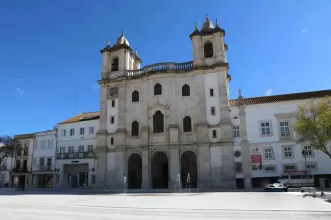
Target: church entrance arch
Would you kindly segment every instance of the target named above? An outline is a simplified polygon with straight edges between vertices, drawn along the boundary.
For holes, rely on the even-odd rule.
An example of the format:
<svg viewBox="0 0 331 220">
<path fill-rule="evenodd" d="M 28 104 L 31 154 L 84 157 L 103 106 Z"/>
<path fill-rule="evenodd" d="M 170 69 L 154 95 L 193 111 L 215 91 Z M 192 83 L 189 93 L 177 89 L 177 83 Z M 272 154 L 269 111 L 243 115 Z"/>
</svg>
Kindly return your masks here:
<svg viewBox="0 0 331 220">
<path fill-rule="evenodd" d="M 189 188 L 187 187 L 193 188 L 197 188 L 197 182 L 198 178 L 197 169 L 197 158 L 196 154 L 192 151 L 191 150 L 187 150 L 181 154 L 181 175 L 182 187 L 185 188 Z M 188 181 L 189 179 L 189 184 L 188 185 Z"/>
<path fill-rule="evenodd" d="M 152 158 L 151 169 L 152 167 L 152 187 L 155 189 L 163 189 L 168 188 L 169 176 L 169 167 L 168 156 L 163 152 L 156 152 Z"/>
<path fill-rule="evenodd" d="M 134 153 L 130 155 L 128 159 L 128 188 L 131 189 L 140 189 L 142 184 L 142 160 L 141 156 L 137 153 Z"/>
</svg>

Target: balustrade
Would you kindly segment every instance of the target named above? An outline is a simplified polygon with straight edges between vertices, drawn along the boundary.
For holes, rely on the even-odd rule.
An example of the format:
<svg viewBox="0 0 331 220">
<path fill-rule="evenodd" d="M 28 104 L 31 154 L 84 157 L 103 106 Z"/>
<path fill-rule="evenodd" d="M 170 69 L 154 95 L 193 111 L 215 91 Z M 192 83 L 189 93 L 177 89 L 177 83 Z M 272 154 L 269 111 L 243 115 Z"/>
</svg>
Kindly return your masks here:
<svg viewBox="0 0 331 220">
<path fill-rule="evenodd" d="M 57 155 L 57 159 L 77 159 L 90 158 L 94 158 L 94 152 L 75 152 L 71 153 L 58 153 Z"/>
<path fill-rule="evenodd" d="M 175 63 L 171 62 L 165 63 L 160 63 L 147 66 L 144 67 L 144 68 L 136 70 L 127 70 L 125 76 L 129 78 L 131 78 L 143 76 L 153 72 L 160 71 L 160 72 L 165 71 L 163 72 L 172 71 L 176 72 L 183 71 L 189 71 L 193 69 L 193 62 L 191 61 L 183 63 Z"/>
</svg>

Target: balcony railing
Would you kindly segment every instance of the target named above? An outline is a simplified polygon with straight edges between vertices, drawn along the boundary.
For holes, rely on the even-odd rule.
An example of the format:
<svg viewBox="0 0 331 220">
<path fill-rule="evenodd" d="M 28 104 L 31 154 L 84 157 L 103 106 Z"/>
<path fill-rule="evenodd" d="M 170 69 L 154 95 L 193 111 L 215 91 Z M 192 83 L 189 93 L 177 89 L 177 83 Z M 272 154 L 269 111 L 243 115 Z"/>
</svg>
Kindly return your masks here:
<svg viewBox="0 0 331 220">
<path fill-rule="evenodd" d="M 22 173 L 27 172 L 27 168 L 26 167 L 22 167 L 18 168 L 14 167 L 16 168 L 13 168 L 12 172 L 13 170 L 13 172 Z"/>
<path fill-rule="evenodd" d="M 174 72 L 178 72 L 191 71 L 193 68 L 193 61 L 188 61 L 190 62 L 180 63 L 175 63 L 171 62 L 165 63 L 160 63 L 147 66 L 141 69 L 135 70 L 127 70 L 125 76 L 129 78 L 135 78 L 147 75 L 150 73 L 157 72 L 167 72 L 169 71 Z"/>
<path fill-rule="evenodd" d="M 57 159 L 79 159 L 90 158 L 94 158 L 94 152 L 76 152 L 72 153 L 58 153 L 57 155 Z"/>
<path fill-rule="evenodd" d="M 53 170 L 53 166 L 51 165 L 39 165 L 36 167 L 38 171 L 52 171 Z"/>
</svg>

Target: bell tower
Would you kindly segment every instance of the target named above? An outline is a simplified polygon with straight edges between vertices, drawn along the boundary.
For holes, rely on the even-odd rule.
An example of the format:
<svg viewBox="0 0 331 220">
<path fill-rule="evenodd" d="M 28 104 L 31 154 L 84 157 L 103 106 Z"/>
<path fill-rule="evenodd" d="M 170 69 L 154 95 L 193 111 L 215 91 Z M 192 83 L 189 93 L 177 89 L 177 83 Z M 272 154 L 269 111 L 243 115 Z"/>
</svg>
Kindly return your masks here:
<svg viewBox="0 0 331 220">
<path fill-rule="evenodd" d="M 133 52 L 130 46 L 129 42 L 125 36 L 123 29 L 121 35 L 113 46 L 111 46 L 108 40 L 106 47 L 100 51 L 103 57 L 102 60 L 102 79 L 108 78 L 113 79 L 118 77 L 125 76 L 125 70 L 131 70 L 140 69 L 140 65 L 142 61 L 138 56 L 137 51 Z"/>
<path fill-rule="evenodd" d="M 210 66 L 216 64 L 227 63 L 226 52 L 228 46 L 224 43 L 225 29 L 220 28 L 217 18 L 215 23 L 215 27 L 206 14 L 206 19 L 200 31 L 196 22 L 194 32 L 190 35 L 193 45 L 193 66 Z"/>
</svg>

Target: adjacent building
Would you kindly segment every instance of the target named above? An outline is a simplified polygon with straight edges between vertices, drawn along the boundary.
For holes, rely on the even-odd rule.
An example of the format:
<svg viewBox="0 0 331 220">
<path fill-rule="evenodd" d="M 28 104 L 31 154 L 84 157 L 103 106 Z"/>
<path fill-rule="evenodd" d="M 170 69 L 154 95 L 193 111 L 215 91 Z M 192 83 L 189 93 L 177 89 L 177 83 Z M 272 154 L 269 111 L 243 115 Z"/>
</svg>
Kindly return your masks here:
<svg viewBox="0 0 331 220">
<path fill-rule="evenodd" d="M 233 117 L 233 135 L 235 139 L 235 143 L 239 143 L 243 138 L 245 143 L 235 145 L 235 151 L 236 171 L 238 178 L 244 171 L 245 161 L 244 154 L 255 155 L 261 156 L 262 161 L 257 161 L 251 160 L 251 175 L 253 187 L 262 187 L 267 183 L 276 181 L 281 174 L 286 171 L 302 171 L 309 170 L 314 176 L 316 186 L 324 187 L 324 179 L 327 178 L 331 179 L 331 159 L 323 152 L 313 150 L 309 143 L 298 144 L 296 141 L 296 134 L 291 126 L 295 120 L 292 115 L 299 105 L 304 104 L 308 101 L 314 99 L 316 102 L 320 98 L 331 95 L 331 90 L 318 91 L 279 95 L 243 99 L 241 94 L 237 100 L 230 100 L 231 117 Z M 304 157 L 302 150 L 308 152 Z M 329 149 L 331 153 L 331 143 L 329 143 Z"/>
<path fill-rule="evenodd" d="M 15 187 L 33 187 L 32 172 L 32 163 L 33 153 L 35 141 L 35 135 L 36 134 L 32 133 L 31 134 L 27 134 L 15 135 L 13 139 L 17 140 L 18 146 L 17 151 L 16 149 L 15 155 L 12 161 L 11 172 L 11 185 Z"/>
<path fill-rule="evenodd" d="M 56 137 L 57 133 L 55 129 L 53 130 L 44 131 L 35 133 L 35 141 L 33 159 L 32 166 L 33 182 L 33 186 L 37 188 L 52 188 L 55 180 L 54 175 L 55 167 Z"/>
<path fill-rule="evenodd" d="M 55 172 L 55 187 L 71 188 L 92 187 L 96 184 L 96 175 L 97 161 L 95 157 L 94 152 L 97 140 L 96 135 L 99 125 L 99 112 L 91 112 L 89 113 L 80 114 L 68 120 L 62 122 L 57 125 L 57 132 L 58 130 L 57 139 L 56 155 Z"/>
</svg>

